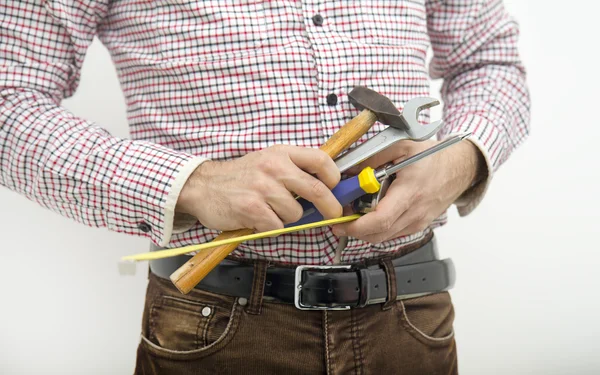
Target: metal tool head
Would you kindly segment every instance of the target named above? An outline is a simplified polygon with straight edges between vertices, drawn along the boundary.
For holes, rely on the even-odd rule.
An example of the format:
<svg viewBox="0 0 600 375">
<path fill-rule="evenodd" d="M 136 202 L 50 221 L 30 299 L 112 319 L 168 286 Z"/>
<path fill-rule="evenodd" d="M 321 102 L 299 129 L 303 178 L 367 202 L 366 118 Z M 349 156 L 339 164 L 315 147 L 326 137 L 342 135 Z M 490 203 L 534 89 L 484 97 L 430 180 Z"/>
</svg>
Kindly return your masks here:
<svg viewBox="0 0 600 375">
<path fill-rule="evenodd" d="M 357 86 L 348 94 L 349 100 L 355 107 L 361 110 L 367 109 L 376 114 L 380 122 L 395 128 L 405 130 L 412 140 L 422 140 L 430 138 L 438 129 L 439 121 L 424 125 L 419 124 L 418 119 L 419 113 L 423 110 L 441 104 L 437 99 L 429 97 L 417 97 L 406 102 L 402 114 L 396 107 L 390 99 L 383 95 L 366 87 L 361 86 Z"/>
<path fill-rule="evenodd" d="M 386 120 L 392 120 L 390 126 L 366 141 L 335 160 L 337 167 L 343 172 L 365 160 L 401 140 L 407 139 L 415 141 L 423 141 L 430 138 L 441 128 L 442 122 L 437 121 L 423 125 L 419 123 L 418 116 L 421 111 L 439 104 L 437 99 L 429 97 L 417 97 L 406 102 L 402 114 L 399 115 L 393 114 L 391 110 L 382 104 L 379 104 L 379 108 L 385 108 Z M 354 100 L 359 104 L 353 104 L 359 108 L 365 108 L 370 109 L 378 106 L 368 101 L 368 97 L 375 98 L 371 100 L 381 103 L 387 102 L 392 103 L 386 97 L 364 87 L 356 87 L 349 95 L 354 95 Z M 376 113 L 380 116 L 381 111 Z"/>
<path fill-rule="evenodd" d="M 412 99 L 405 103 L 402 113 L 402 117 L 406 125 L 406 131 L 412 140 L 419 141 L 428 139 L 437 132 L 441 124 L 441 120 L 440 120 L 423 125 L 419 123 L 418 118 L 421 111 L 435 106 L 440 104 L 439 100 L 431 97 L 418 97 Z"/>
<path fill-rule="evenodd" d="M 405 124 L 403 120 L 400 112 L 389 98 L 375 91 L 363 86 L 357 86 L 348 94 L 349 100 L 356 108 L 360 110 L 367 109 L 376 114 L 380 122 L 397 128 L 404 128 Z"/>
</svg>

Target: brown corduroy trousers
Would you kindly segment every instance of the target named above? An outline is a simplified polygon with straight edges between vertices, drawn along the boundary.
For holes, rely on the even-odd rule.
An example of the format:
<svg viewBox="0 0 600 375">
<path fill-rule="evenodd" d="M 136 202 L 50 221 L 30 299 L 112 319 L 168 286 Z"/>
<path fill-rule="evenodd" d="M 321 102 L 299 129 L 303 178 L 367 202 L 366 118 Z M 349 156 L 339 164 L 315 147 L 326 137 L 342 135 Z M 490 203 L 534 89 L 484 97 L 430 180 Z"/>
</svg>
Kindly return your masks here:
<svg viewBox="0 0 600 375">
<path fill-rule="evenodd" d="M 445 292 L 409 299 L 399 300 L 387 305 L 376 305 L 343 311 L 301 311 L 292 305 L 266 301 L 254 294 L 249 300 L 210 293 L 196 289 L 188 295 L 182 295 L 169 281 L 150 274 L 142 325 L 142 335 L 137 355 L 135 374 L 372 374 L 457 374 L 457 358 L 453 327 L 454 311 L 449 294 Z"/>
</svg>

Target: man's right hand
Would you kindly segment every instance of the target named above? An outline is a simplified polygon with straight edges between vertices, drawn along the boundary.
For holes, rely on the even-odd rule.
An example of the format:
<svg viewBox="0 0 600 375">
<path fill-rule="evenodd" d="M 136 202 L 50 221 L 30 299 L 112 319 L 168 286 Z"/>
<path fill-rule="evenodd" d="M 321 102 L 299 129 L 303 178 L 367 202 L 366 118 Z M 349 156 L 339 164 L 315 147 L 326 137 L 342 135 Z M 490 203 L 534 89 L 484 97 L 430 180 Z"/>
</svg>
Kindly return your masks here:
<svg viewBox="0 0 600 375">
<path fill-rule="evenodd" d="M 276 145 L 260 151 L 250 153 L 240 158 L 229 161 L 206 161 L 197 168 L 184 185 L 178 200 L 176 211 L 193 215 L 206 227 L 219 230 L 232 230 L 244 228 L 251 228 L 260 232 L 282 228 L 284 224 L 295 222 L 301 218 L 303 211 L 301 205 L 292 197 L 294 193 L 312 202 L 326 219 L 342 216 L 342 207 L 330 190 L 340 181 L 340 172 L 332 159 L 322 150 L 286 145 Z"/>
</svg>

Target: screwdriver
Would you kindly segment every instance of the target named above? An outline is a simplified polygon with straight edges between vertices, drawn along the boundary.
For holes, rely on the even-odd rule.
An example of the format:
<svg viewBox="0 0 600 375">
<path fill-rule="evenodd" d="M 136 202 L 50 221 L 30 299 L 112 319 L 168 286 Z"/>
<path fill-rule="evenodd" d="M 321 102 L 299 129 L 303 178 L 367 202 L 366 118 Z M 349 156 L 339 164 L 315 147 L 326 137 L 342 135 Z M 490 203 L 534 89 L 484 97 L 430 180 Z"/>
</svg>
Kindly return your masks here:
<svg viewBox="0 0 600 375">
<path fill-rule="evenodd" d="M 397 163 L 375 170 L 370 167 L 366 167 L 357 175 L 341 181 L 332 189 L 332 192 L 341 205 L 345 206 L 364 195 L 378 192 L 381 187 L 381 182 L 398 171 L 424 158 L 442 150 L 469 137 L 472 133 L 467 133 L 460 135 L 456 135 L 445 140 L 423 151 Z M 296 222 L 285 225 L 288 227 L 310 223 L 322 220 L 323 216 L 321 214 L 311 202 L 304 199 L 299 199 L 298 202 L 302 205 L 303 211 L 302 218 Z"/>
</svg>

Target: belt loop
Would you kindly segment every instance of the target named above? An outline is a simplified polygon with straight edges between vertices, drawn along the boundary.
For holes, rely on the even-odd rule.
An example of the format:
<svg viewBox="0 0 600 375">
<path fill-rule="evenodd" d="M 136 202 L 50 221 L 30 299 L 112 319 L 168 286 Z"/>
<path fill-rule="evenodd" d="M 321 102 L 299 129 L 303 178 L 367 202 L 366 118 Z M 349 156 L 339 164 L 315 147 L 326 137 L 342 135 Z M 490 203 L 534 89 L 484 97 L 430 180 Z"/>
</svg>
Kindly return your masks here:
<svg viewBox="0 0 600 375">
<path fill-rule="evenodd" d="M 257 315 L 261 315 L 262 305 L 267 269 L 270 262 L 262 260 L 257 260 L 254 264 L 254 273 L 250 298 L 247 305 L 246 310 L 247 314 Z"/>
<path fill-rule="evenodd" d="M 390 258 L 385 258 L 380 261 L 380 263 L 383 268 L 386 275 L 387 285 L 387 297 L 386 301 L 382 306 L 382 310 L 387 310 L 392 307 L 395 303 L 397 299 L 397 287 L 396 276 L 394 266 Z"/>
</svg>

